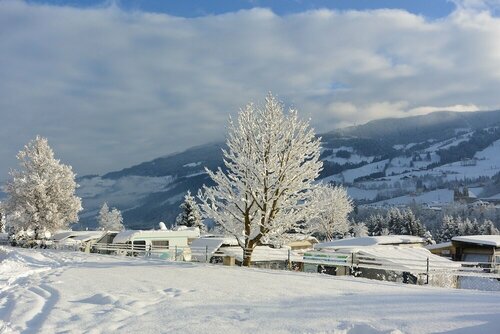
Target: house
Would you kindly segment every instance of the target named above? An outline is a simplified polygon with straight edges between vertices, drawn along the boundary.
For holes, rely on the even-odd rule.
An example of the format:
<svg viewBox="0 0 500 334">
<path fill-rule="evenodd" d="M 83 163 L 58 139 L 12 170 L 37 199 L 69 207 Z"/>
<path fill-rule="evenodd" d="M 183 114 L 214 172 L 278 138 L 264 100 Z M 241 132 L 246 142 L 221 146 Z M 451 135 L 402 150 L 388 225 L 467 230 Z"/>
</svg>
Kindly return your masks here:
<svg viewBox="0 0 500 334">
<path fill-rule="evenodd" d="M 500 267 L 500 235 L 473 235 L 471 236 L 457 236 L 452 238 L 452 244 L 455 249 L 455 259 L 461 261 L 469 262 L 490 263 Z"/>
<path fill-rule="evenodd" d="M 349 238 L 315 245 L 313 252 L 309 252 L 304 255 L 304 271 L 322 272 L 334 275 L 351 275 L 373 279 L 419 284 L 427 283 L 429 279 L 435 285 L 454 286 L 456 282 L 447 280 L 436 273 L 445 270 L 457 270 L 461 266 L 449 260 L 433 254 L 424 247 L 425 242 L 423 238 L 412 236 L 393 235 L 389 236 Z"/>
<path fill-rule="evenodd" d="M 461 236 L 453 237 L 451 242 L 455 249 L 455 258 L 459 261 L 465 261 L 461 263 L 465 270 L 476 272 L 475 276 L 467 275 L 458 277 L 458 284 L 460 288 L 467 288 L 496 291 L 500 290 L 500 235 L 474 235 L 472 236 Z"/>
</svg>

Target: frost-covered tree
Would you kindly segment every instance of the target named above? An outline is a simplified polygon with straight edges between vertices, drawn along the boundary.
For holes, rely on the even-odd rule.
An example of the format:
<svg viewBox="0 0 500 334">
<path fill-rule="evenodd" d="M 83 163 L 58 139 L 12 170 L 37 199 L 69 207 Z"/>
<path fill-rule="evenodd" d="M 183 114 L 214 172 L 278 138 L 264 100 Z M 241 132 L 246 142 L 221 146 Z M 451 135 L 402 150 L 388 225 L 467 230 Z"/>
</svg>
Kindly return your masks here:
<svg viewBox="0 0 500 334">
<path fill-rule="evenodd" d="M 353 209 L 352 202 L 347 193 L 346 188 L 339 186 L 325 185 L 317 188 L 312 199 L 316 203 L 321 205 L 322 209 L 321 209 L 313 215 L 309 221 L 308 227 L 309 233 L 315 233 L 323 237 L 327 240 L 331 240 L 335 238 L 342 237 L 349 233 L 349 223 L 347 217 Z"/>
<path fill-rule="evenodd" d="M 202 216 L 197 203 L 196 204 L 195 198 L 191 194 L 189 190 L 184 197 L 184 201 L 181 203 L 180 207 L 182 211 L 176 218 L 176 225 L 180 225 L 190 227 L 198 227 L 202 232 L 206 232 L 206 226 L 202 220 Z"/>
<path fill-rule="evenodd" d="M 369 232 L 367 226 L 362 222 L 358 223 L 352 223 L 350 224 L 349 233 L 354 237 L 365 237 L 369 235 Z"/>
<path fill-rule="evenodd" d="M 408 235 L 424 237 L 426 236 L 427 231 L 424 226 L 420 221 L 420 220 L 416 218 L 412 210 L 411 209 L 407 209 L 402 212 L 403 222 L 402 220 L 401 229 L 396 234 Z"/>
<path fill-rule="evenodd" d="M 298 229 L 299 222 L 308 220 L 311 215 L 316 212 L 314 202 L 310 201 L 316 187 L 313 181 L 317 178 L 322 167 L 320 156 L 320 140 L 316 137 L 308 122 L 299 119 L 296 110 L 291 109 L 285 114 L 283 104 L 269 93 L 264 107 L 248 104 L 239 114 L 237 122 L 229 121 L 227 140 L 227 150 L 223 150 L 225 172 L 220 168 L 215 172 L 206 170 L 216 186 L 210 187 L 204 186 L 199 195 L 202 210 L 205 216 L 212 219 L 223 227 L 226 232 L 235 236 L 244 251 L 243 266 L 250 266 L 252 253 L 256 246 L 264 243 L 281 244 L 285 235 L 291 230 Z"/>
<path fill-rule="evenodd" d="M 481 233 L 479 234 L 488 235 L 499 235 L 500 233 L 500 231 L 495 227 L 494 223 L 490 220 L 485 220 L 481 226 L 480 229 Z"/>
<path fill-rule="evenodd" d="M 450 241 L 453 237 L 461 235 L 461 233 L 459 225 L 456 219 L 455 220 L 452 216 L 446 215 L 445 215 L 442 220 L 441 224 L 436 234 L 436 240 L 439 242 L 446 242 Z"/>
<path fill-rule="evenodd" d="M 404 217 L 400 210 L 397 208 L 391 208 L 387 213 L 386 218 L 387 224 L 390 234 L 398 235 L 402 235 L 407 234 L 406 231 L 404 224 Z"/>
<path fill-rule="evenodd" d="M 62 164 L 59 160 L 55 159 L 53 151 L 48 144 L 47 139 L 38 136 L 28 144 L 17 155 L 21 169 L 10 171 L 11 179 L 7 183 L 4 189 L 8 196 L 5 208 L 10 223 L 15 230 L 25 229 L 34 231 L 34 238 L 38 238 L 45 231 L 53 232 L 60 229 L 67 228 L 69 224 L 78 221 L 78 212 L 82 210 L 81 199 L 75 195 L 76 184 L 75 175 L 70 166 Z"/>
<path fill-rule="evenodd" d="M 378 214 L 369 217 L 367 223 L 366 223 L 368 230 L 368 234 L 371 236 L 377 236 L 386 235 L 388 234 L 387 223 L 385 219 L 382 215 Z"/>
<path fill-rule="evenodd" d="M 121 212 L 116 208 L 109 209 L 106 201 L 101 208 L 99 212 L 98 220 L 99 226 L 102 230 L 109 231 L 120 231 L 125 229 L 123 222 L 123 218 Z"/>
</svg>

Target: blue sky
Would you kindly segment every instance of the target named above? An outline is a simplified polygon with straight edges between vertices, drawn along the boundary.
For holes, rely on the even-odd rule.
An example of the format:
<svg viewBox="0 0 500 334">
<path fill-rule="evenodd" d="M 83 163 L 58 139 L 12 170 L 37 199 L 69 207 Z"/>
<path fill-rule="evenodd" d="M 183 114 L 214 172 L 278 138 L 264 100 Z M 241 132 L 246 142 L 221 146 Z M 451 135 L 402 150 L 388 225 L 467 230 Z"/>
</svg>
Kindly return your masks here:
<svg viewBox="0 0 500 334">
<path fill-rule="evenodd" d="M 293 14 L 316 9 L 351 10 L 367 10 L 384 8 L 397 9 L 403 9 L 409 12 L 431 18 L 438 18 L 448 16 L 455 8 L 455 4 L 449 0 L 330 0 L 275 0 L 271 1 L 255 0 L 183 0 L 179 1 L 167 0 L 122 0 L 114 2 L 123 9 L 163 13 L 183 17 L 196 17 L 221 14 L 257 7 L 269 8 L 275 13 L 279 15 Z M 41 3 L 59 5 L 65 5 L 82 7 L 99 6 L 110 1 L 96 0 L 29 0 L 33 3 Z"/>
<path fill-rule="evenodd" d="M 36 135 L 46 136 L 61 161 L 72 165 L 78 174 L 104 173 L 209 142 L 223 140 L 228 116 L 233 115 L 248 102 L 260 102 L 270 90 L 288 105 L 293 105 L 303 117 L 311 118 L 311 124 L 319 133 L 384 117 L 401 117 L 443 110 L 464 111 L 500 109 L 500 20 L 497 16 L 500 0 L 336 1 L 123 1 L 118 2 L 78 1 L 36 1 L 0 0 L 0 117 L 2 124 L 0 135 L 0 180 L 7 178 L 9 169 L 16 167 L 15 154 Z"/>
</svg>

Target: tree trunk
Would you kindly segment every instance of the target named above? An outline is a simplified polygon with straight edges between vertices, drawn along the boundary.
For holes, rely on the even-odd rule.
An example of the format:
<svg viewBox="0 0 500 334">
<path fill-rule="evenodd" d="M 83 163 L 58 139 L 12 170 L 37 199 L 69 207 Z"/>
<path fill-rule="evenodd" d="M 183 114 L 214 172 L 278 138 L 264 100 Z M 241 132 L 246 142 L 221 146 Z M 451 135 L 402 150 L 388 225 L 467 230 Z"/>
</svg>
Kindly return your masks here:
<svg viewBox="0 0 500 334">
<path fill-rule="evenodd" d="M 252 240 L 247 243 L 246 242 L 246 246 L 243 250 L 243 259 L 242 266 L 249 267 L 250 267 L 251 263 L 251 259 L 254 248 L 254 244 L 253 240 Z"/>
</svg>

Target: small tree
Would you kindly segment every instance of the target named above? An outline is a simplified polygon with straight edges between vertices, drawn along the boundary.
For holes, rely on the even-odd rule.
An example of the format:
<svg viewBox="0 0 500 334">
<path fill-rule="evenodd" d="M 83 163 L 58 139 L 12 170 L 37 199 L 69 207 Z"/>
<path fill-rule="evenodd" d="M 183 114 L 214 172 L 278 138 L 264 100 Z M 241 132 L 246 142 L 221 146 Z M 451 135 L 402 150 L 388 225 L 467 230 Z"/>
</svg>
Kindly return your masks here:
<svg viewBox="0 0 500 334">
<path fill-rule="evenodd" d="M 347 217 L 349 213 L 353 210 L 352 202 L 344 188 L 340 186 L 335 186 L 328 185 L 317 188 L 317 189 L 312 200 L 318 204 L 322 204 L 323 209 L 318 212 L 310 219 L 308 228 L 310 233 L 316 233 L 328 240 L 332 240 L 336 237 L 343 237 L 349 233 L 349 223 Z"/>
<path fill-rule="evenodd" d="M 500 233 L 500 232 L 495 226 L 491 220 L 485 220 L 483 224 L 481 225 L 480 230 L 481 233 L 479 234 L 488 235 L 499 235 Z"/>
<path fill-rule="evenodd" d="M 369 237 L 370 236 L 380 236 L 388 234 L 387 223 L 385 219 L 382 215 L 378 214 L 377 215 L 373 215 L 369 217 L 368 222 L 366 223 L 368 230 Z"/>
<path fill-rule="evenodd" d="M 284 106 L 270 93 L 263 108 L 250 104 L 240 112 L 236 123 L 230 120 L 227 141 L 228 150 L 223 150 L 225 172 L 220 168 L 215 172 L 206 170 L 216 186 L 210 187 L 204 186 L 199 195 L 202 210 L 205 216 L 211 218 L 228 233 L 235 236 L 243 250 L 243 266 L 250 266 L 252 253 L 257 245 L 265 243 L 281 244 L 285 235 L 291 230 L 299 229 L 298 223 L 307 220 L 315 211 L 314 204 L 310 200 L 317 186 L 312 182 L 317 178 L 322 167 L 320 156 L 320 142 L 307 122 L 300 120 L 295 109 L 284 114 Z"/>
<path fill-rule="evenodd" d="M 38 136 L 18 153 L 17 158 L 20 162 L 21 170 L 11 170 L 10 174 L 12 179 L 6 183 L 5 191 L 8 195 L 6 206 L 6 213 L 14 230 L 31 230 L 35 232 L 32 238 L 39 238 L 45 230 L 52 232 L 60 229 L 67 228 L 69 224 L 78 221 L 78 212 L 82 210 L 81 201 L 75 194 L 76 187 L 75 176 L 70 166 L 64 165 L 54 158 L 54 154 L 48 143 L 47 139 Z"/>
<path fill-rule="evenodd" d="M 452 216 L 446 215 L 445 215 L 438 230 L 436 234 L 436 238 L 438 242 L 446 242 L 450 241 L 453 237 L 461 235 L 461 233 L 459 225 L 456 219 L 455 220 Z"/>
<path fill-rule="evenodd" d="M 202 221 L 202 216 L 199 209 L 194 197 L 191 194 L 189 190 L 185 196 L 184 195 L 184 200 L 180 207 L 182 211 L 176 218 L 176 225 L 191 227 L 198 227 L 202 232 L 206 232 L 206 225 Z"/>
<path fill-rule="evenodd" d="M 110 209 L 109 208 L 106 202 L 105 202 L 99 212 L 98 220 L 99 226 L 102 230 L 109 231 L 120 231 L 125 229 L 123 223 L 123 219 L 121 213 L 118 209 L 114 208 Z"/>
<path fill-rule="evenodd" d="M 366 225 L 362 222 L 358 222 L 360 223 L 352 223 L 350 224 L 349 233 L 354 237 L 365 237 L 369 235 L 368 229 Z"/>
</svg>

